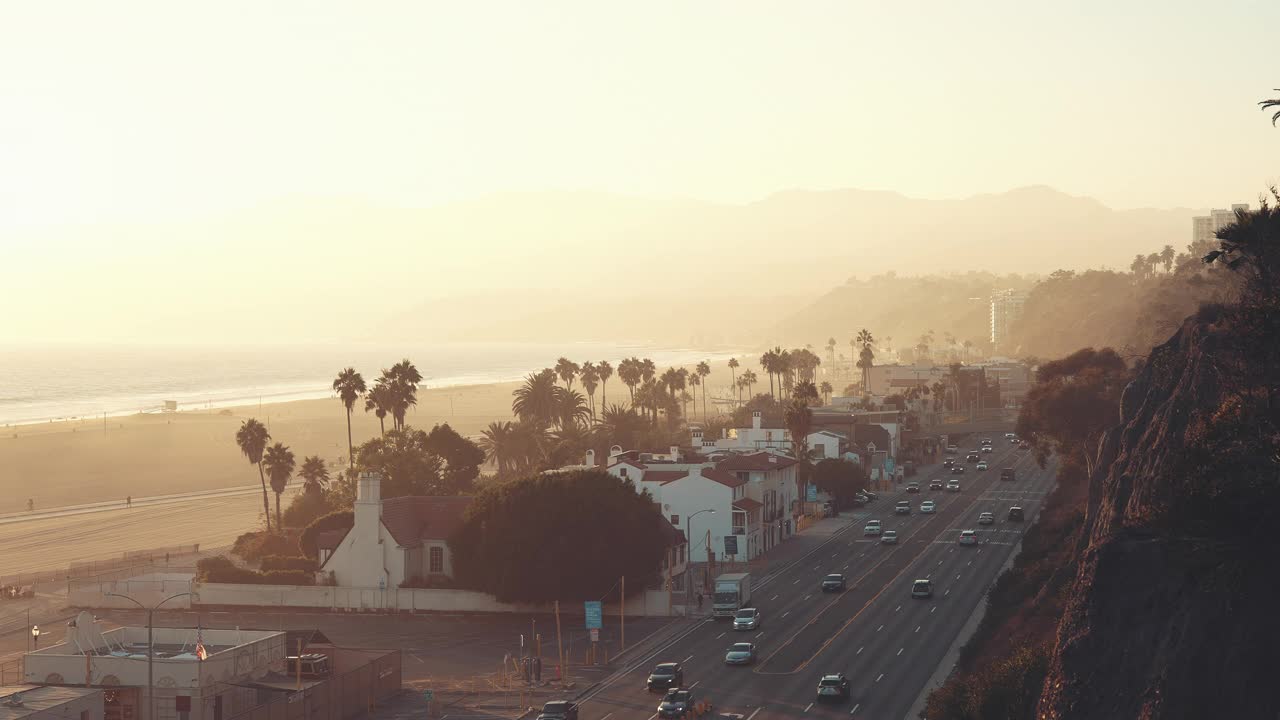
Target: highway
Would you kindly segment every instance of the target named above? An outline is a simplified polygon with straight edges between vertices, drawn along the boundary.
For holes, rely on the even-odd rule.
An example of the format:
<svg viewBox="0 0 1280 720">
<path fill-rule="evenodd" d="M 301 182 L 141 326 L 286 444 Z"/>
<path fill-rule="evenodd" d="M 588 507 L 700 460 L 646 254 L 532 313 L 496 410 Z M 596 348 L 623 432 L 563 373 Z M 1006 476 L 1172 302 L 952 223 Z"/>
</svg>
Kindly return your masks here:
<svg viewBox="0 0 1280 720">
<path fill-rule="evenodd" d="M 955 476 L 939 465 L 923 467 L 914 478 L 923 488 L 920 494 L 884 493 L 873 503 L 852 513 L 858 521 L 802 558 L 755 581 L 752 604 L 762 610 L 763 621 L 759 631 L 734 632 L 727 621 L 703 621 L 659 650 L 637 658 L 580 699 L 582 720 L 652 720 L 661 696 L 644 690 L 645 677 L 657 662 L 682 662 L 686 686 L 693 689 L 698 699 L 711 700 L 717 711 L 739 713 L 753 720 L 851 717 L 904 718 L 971 614 L 978 606 L 1052 486 L 1054 467 L 1038 469 L 1030 452 L 1018 450 L 1000 433 L 982 436 L 994 440 L 995 452 L 983 455 L 992 469 L 979 473 L 967 462 L 965 475 Z M 844 672 L 851 682 L 848 702 L 815 704 L 815 689 L 821 674 Z M 729 644 L 747 641 L 756 643 L 759 659 L 754 667 L 726 666 L 722 660 Z M 898 530 L 898 545 L 880 545 L 879 538 L 862 536 L 866 519 L 880 519 L 885 529 Z M 844 572 L 848 585 L 844 593 L 822 593 L 818 583 L 829 572 Z M 919 577 L 934 580 L 934 598 L 911 599 L 911 583 Z M 928 491 L 929 480 L 959 478 L 962 492 Z M 957 538 L 963 529 L 978 531 L 978 546 L 958 546 Z M 1025 523 L 1006 521 L 1007 507 L 1016 504 L 1025 508 Z M 900 498 L 912 501 L 911 516 L 894 515 L 892 508 Z M 1000 468 L 1015 467 L 1018 479 L 1013 482 L 999 481 Z M 980 527 L 977 516 L 986 510 L 996 514 L 996 524 Z M 927 498 L 937 502 L 936 514 L 920 514 L 919 504 Z M 975 435 L 962 444 L 957 461 L 981 439 Z"/>
</svg>

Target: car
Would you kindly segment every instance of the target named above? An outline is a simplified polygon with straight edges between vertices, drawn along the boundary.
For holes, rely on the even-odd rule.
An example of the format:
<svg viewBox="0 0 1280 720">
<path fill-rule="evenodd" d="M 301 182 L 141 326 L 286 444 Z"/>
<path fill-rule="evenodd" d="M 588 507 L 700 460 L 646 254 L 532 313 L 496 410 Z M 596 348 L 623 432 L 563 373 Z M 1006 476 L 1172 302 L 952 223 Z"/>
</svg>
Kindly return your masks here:
<svg viewBox="0 0 1280 720">
<path fill-rule="evenodd" d="M 1007 467 L 1001 470 L 1000 479 L 1003 481 L 1013 481 L 1016 479 L 1015 468 Z"/>
<path fill-rule="evenodd" d="M 1007 517 L 1008 521 L 1024 521 L 1024 512 L 1022 507 L 1018 506 L 1010 506 Z"/>
<path fill-rule="evenodd" d="M 921 490 L 919 482 L 912 482 L 907 484 L 906 489 L 906 493 L 919 493 Z"/>
<path fill-rule="evenodd" d="M 1016 440 L 1016 434 L 1012 432 L 1006 432 L 1003 436 L 1007 439 Z"/>
<path fill-rule="evenodd" d="M 897 534 L 895 530 L 887 530 L 882 533 L 880 540 L 881 544 L 897 544 L 898 540 Z"/>
<path fill-rule="evenodd" d="M 761 616 L 760 611 L 756 608 L 742 608 L 736 612 L 733 622 L 733 630 L 755 630 L 759 628 L 761 620 Z"/>
<path fill-rule="evenodd" d="M 976 470 L 981 471 L 988 471 L 988 465 L 985 461 L 981 461 L 976 465 Z"/>
<path fill-rule="evenodd" d="M 946 452 L 951 453 L 956 453 L 959 447 L 954 444 L 949 444 L 946 448 Z"/>
<path fill-rule="evenodd" d="M 964 474 L 965 470 L 963 466 L 958 465 L 951 468 L 951 474 L 955 475 Z"/>
<path fill-rule="evenodd" d="M 994 524 L 994 514 L 990 512 L 983 512 L 979 514 L 978 523 L 981 525 L 989 525 Z"/>
<path fill-rule="evenodd" d="M 864 496 L 860 495 L 854 495 L 853 501 L 856 505 L 860 506 L 864 506 L 870 503 L 869 499 Z"/>
<path fill-rule="evenodd" d="M 953 479 L 948 482 L 946 486 L 946 490 L 950 492 L 959 492 L 961 489 L 960 485 L 958 481 Z"/>
<path fill-rule="evenodd" d="M 881 534 L 881 523 L 877 520 L 872 520 L 867 522 L 864 528 L 864 536 L 877 536 Z"/>
<path fill-rule="evenodd" d="M 685 688 L 673 688 L 667 692 L 657 709 L 658 716 L 664 718 L 683 718 L 695 705 L 693 690 Z"/>
<path fill-rule="evenodd" d="M 870 490 L 863 490 L 859 492 L 869 498 L 869 500 L 873 501 L 879 498 L 878 494 Z"/>
<path fill-rule="evenodd" d="M 984 447 L 988 447 L 992 445 L 992 440 L 988 438 L 989 439 L 982 439 L 980 444 Z"/>
<path fill-rule="evenodd" d="M 540 714 L 537 716 L 537 720 L 578 720 L 578 705 L 571 701 L 557 700 L 545 703 Z"/>
<path fill-rule="evenodd" d="M 990 446 L 986 446 L 981 449 L 982 454 L 983 453 L 993 453 L 993 448 Z"/>
<path fill-rule="evenodd" d="M 947 459 L 942 463 L 943 467 L 950 468 L 955 466 L 955 461 L 952 459 Z"/>
<path fill-rule="evenodd" d="M 930 500 L 926 500 L 920 504 L 920 512 L 922 513 L 931 514 L 935 512 L 936 508 L 934 501 Z"/>
<path fill-rule="evenodd" d="M 895 514 L 910 514 L 911 511 L 910 502 L 903 499 L 896 504 L 894 510 Z"/>
<path fill-rule="evenodd" d="M 974 545 L 978 545 L 978 539 L 975 530 L 962 530 L 958 541 L 961 546 Z"/>
<path fill-rule="evenodd" d="M 682 685 L 684 679 L 682 666 L 678 663 L 659 663 L 647 678 L 646 685 L 648 690 L 666 691 L 672 688 L 677 688 Z"/>
<path fill-rule="evenodd" d="M 817 701 L 840 700 L 848 700 L 850 691 L 850 683 L 843 673 L 822 675 L 817 687 Z"/>
<path fill-rule="evenodd" d="M 725 664 L 732 665 L 747 665 L 754 664 L 756 657 L 756 650 L 753 643 L 736 643 L 730 647 L 725 656 Z"/>
<path fill-rule="evenodd" d="M 932 596 L 932 582 L 928 579 L 918 579 L 913 582 L 911 593 L 911 598 L 928 598 Z"/>
<path fill-rule="evenodd" d="M 979 452 L 976 450 L 969 453 L 966 457 L 966 461 L 973 463 L 979 461 L 980 457 Z"/>
<path fill-rule="evenodd" d="M 821 588 L 823 592 L 839 592 L 845 590 L 845 579 L 843 575 L 839 573 L 832 573 L 825 576 L 821 583 Z"/>
<path fill-rule="evenodd" d="M 930 482 L 929 488 L 931 491 L 943 489 L 943 480 L 934 480 Z"/>
</svg>

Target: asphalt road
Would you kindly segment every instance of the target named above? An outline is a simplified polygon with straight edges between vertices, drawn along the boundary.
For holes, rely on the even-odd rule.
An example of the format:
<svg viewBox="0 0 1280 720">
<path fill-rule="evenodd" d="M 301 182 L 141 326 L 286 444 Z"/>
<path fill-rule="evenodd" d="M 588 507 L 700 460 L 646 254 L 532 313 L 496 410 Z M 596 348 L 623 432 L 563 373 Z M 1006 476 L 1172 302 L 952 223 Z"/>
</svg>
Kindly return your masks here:
<svg viewBox="0 0 1280 720">
<path fill-rule="evenodd" d="M 661 697 L 644 691 L 645 676 L 657 662 L 682 662 L 686 683 L 700 699 L 710 700 L 718 711 L 740 713 L 754 720 L 820 717 L 904 718 L 966 621 L 981 601 L 1053 483 L 1052 468 L 1038 469 L 1030 452 L 1016 450 L 1001 433 L 991 435 L 997 449 L 986 458 L 992 470 L 979 473 L 967 462 L 964 476 L 949 475 L 939 464 L 922 468 L 915 478 L 925 488 L 920 494 L 884 493 L 875 503 L 854 513 L 860 520 L 799 560 L 755 581 L 752 603 L 764 613 L 760 631 L 734 633 L 726 620 L 702 622 L 661 650 L 634 661 L 585 696 L 582 702 L 581 720 L 651 720 Z M 848 702 L 815 705 L 815 689 L 821 674 L 843 671 L 851 681 L 851 696 Z M 722 659 L 730 643 L 754 641 L 760 658 L 754 667 L 725 666 Z M 898 545 L 881 545 L 878 538 L 862 536 L 863 520 L 875 518 L 900 535 Z M 842 593 L 822 593 L 818 583 L 829 572 L 844 572 L 849 587 Z M 909 595 L 913 580 L 926 577 L 934 581 L 934 598 L 913 600 Z M 928 491 L 929 480 L 959 478 L 962 492 Z M 976 546 L 958 546 L 957 539 L 962 529 L 977 530 L 981 542 Z M 1024 506 L 1027 520 L 1022 524 L 1005 521 L 1009 505 Z M 893 515 L 893 506 L 899 498 L 912 500 L 911 516 Z M 1014 466 L 1018 479 L 1012 482 L 999 481 L 999 469 Z M 993 526 L 977 525 L 978 514 L 993 511 L 997 520 Z M 938 506 L 935 514 L 920 514 L 919 504 L 932 498 Z M 958 457 L 979 442 L 973 437 Z"/>
</svg>

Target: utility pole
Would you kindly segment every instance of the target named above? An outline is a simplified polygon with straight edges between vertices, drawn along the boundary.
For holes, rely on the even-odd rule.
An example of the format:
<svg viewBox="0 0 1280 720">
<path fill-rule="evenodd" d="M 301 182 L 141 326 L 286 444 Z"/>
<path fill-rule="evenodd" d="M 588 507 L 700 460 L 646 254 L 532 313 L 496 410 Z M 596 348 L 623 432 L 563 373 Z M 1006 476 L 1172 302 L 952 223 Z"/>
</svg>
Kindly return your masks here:
<svg viewBox="0 0 1280 720">
<path fill-rule="evenodd" d="M 621 592 L 620 615 L 621 641 L 621 645 L 620 652 L 624 650 L 626 646 L 625 641 L 625 606 L 626 602 L 625 587 L 625 575 L 621 579 Z"/>
<path fill-rule="evenodd" d="M 566 678 L 565 657 L 563 646 L 561 630 L 561 625 L 559 609 L 559 600 L 555 601 L 555 610 L 557 633 L 557 640 L 559 664 L 559 671 L 562 682 Z"/>
</svg>

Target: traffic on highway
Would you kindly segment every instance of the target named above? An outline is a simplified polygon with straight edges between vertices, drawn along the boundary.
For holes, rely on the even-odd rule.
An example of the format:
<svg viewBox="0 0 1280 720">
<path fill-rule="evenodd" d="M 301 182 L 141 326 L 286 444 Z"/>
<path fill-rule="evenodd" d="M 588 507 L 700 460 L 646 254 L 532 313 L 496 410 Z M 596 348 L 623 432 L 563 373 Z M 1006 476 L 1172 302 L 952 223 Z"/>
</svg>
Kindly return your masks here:
<svg viewBox="0 0 1280 720">
<path fill-rule="evenodd" d="M 902 718 L 908 715 L 1011 554 L 1053 483 L 1054 466 L 1042 470 L 1018 440 L 1003 433 L 966 439 L 964 448 L 944 457 L 973 472 L 953 475 L 942 463 L 921 467 L 909 491 L 905 483 L 880 494 L 866 505 L 841 513 L 852 522 L 798 559 L 751 580 L 750 606 L 722 618 L 706 618 L 654 651 L 629 659 L 621 669 L 577 699 L 583 720 L 652 720 L 709 713 L 736 715 L 752 720 L 787 717 L 847 717 Z M 979 461 L 994 471 L 975 470 Z"/>
</svg>

